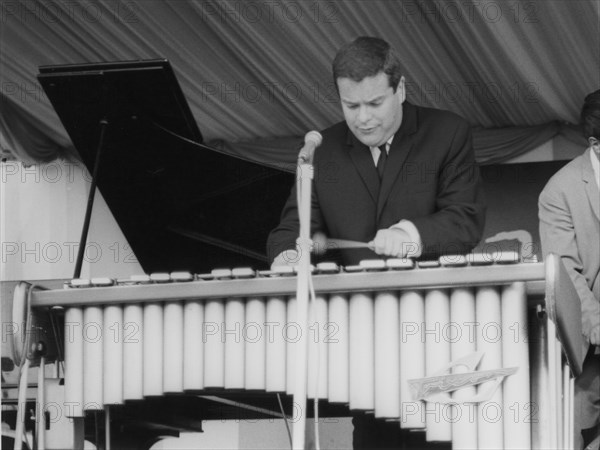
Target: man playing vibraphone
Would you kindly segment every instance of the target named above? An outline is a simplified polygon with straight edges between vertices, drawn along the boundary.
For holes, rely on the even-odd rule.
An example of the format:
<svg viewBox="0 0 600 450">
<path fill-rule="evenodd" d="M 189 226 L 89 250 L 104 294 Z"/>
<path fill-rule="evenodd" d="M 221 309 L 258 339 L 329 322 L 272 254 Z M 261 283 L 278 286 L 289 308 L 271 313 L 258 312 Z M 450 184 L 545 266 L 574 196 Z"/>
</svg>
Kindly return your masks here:
<svg viewBox="0 0 600 450">
<path fill-rule="evenodd" d="M 393 257 L 430 257 L 442 254 L 467 254 L 480 240 L 484 224 L 485 207 L 478 169 L 475 162 L 470 129 L 467 121 L 449 112 L 416 106 L 406 101 L 406 87 L 399 58 L 391 45 L 379 38 L 360 37 L 340 49 L 333 62 L 333 77 L 340 99 L 345 120 L 322 131 L 323 140 L 314 157 L 315 174 L 311 218 L 312 233 L 319 231 L 329 237 L 369 243 L 370 247 L 379 255 Z M 268 252 L 274 266 L 296 264 L 298 260 L 295 244 L 299 229 L 295 188 L 284 208 L 279 226 L 271 232 L 268 241 Z M 355 448 L 378 445 L 390 446 L 399 435 L 399 428 L 393 424 L 382 424 L 384 433 L 394 437 L 376 444 L 373 440 L 363 441 L 365 435 L 372 439 L 375 432 L 365 427 L 370 421 L 363 418 L 361 424 L 362 433 L 354 433 Z M 357 264 L 359 260 L 371 257 L 373 252 L 354 250 L 341 258 L 344 264 Z"/>
</svg>

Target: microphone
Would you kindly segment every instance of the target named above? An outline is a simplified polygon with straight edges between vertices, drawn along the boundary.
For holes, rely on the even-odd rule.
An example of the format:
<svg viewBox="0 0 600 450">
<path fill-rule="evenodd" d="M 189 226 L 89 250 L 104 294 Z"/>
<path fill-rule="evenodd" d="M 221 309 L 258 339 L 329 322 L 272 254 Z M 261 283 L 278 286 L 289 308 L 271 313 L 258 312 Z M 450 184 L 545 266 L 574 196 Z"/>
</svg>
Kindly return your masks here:
<svg viewBox="0 0 600 450">
<path fill-rule="evenodd" d="M 304 138 L 305 142 L 298 156 L 298 163 L 312 163 L 313 156 L 316 148 L 321 145 L 322 141 L 322 137 L 320 133 L 316 131 L 309 131 Z"/>
</svg>

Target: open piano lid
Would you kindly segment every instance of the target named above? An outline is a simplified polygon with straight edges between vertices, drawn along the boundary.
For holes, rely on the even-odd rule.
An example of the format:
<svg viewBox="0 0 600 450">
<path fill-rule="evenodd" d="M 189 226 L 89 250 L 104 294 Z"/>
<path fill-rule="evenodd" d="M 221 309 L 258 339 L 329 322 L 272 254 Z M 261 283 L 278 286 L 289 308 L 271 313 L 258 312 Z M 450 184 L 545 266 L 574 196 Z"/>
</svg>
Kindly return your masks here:
<svg viewBox="0 0 600 450">
<path fill-rule="evenodd" d="M 38 78 L 86 167 L 92 174 L 100 132 L 99 122 L 106 117 L 108 122 L 101 154 L 97 181 L 98 187 L 144 270 L 148 273 L 182 270 L 203 273 L 215 268 L 249 266 L 256 269 L 267 268 L 266 241 L 269 231 L 277 225 L 282 208 L 294 180 L 293 174 L 227 155 L 202 144 L 202 137 L 168 60 L 151 60 L 54 66 L 41 66 Z"/>
</svg>

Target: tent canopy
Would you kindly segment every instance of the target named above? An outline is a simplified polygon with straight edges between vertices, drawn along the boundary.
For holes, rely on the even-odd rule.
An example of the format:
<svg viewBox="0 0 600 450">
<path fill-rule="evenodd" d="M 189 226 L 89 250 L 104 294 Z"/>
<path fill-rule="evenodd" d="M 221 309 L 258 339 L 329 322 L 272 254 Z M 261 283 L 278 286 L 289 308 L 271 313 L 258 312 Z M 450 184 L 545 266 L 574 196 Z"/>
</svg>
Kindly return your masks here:
<svg viewBox="0 0 600 450">
<path fill-rule="evenodd" d="M 290 1 L 286 0 L 166 1 L 151 0 L 103 1 L 22 1 L 2 4 L 0 75 L 2 83 L 1 149 L 26 162 L 49 160 L 65 152 L 71 142 L 36 78 L 38 67 L 44 65 L 168 58 L 205 140 L 228 152 L 269 164 L 293 163 L 299 137 L 312 129 L 322 129 L 342 119 L 329 65 L 338 47 L 360 35 L 381 36 L 398 48 L 403 62 L 409 102 L 451 110 L 465 117 L 474 126 L 477 157 L 482 162 L 502 161 L 537 146 L 557 133 L 567 133 L 563 123 L 576 124 L 584 95 L 600 87 L 600 4 L 596 1 L 432 1 Z M 493 129 L 495 134 L 478 133 Z"/>
</svg>

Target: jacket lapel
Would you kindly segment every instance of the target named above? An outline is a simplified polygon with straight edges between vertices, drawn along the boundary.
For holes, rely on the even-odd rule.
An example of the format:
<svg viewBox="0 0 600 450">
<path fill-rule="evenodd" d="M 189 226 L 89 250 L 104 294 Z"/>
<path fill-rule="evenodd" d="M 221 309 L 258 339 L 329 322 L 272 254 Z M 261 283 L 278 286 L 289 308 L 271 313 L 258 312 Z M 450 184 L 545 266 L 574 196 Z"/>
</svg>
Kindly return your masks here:
<svg viewBox="0 0 600 450">
<path fill-rule="evenodd" d="M 362 179 L 374 203 L 377 203 L 377 200 L 379 192 L 379 179 L 370 150 L 367 145 L 362 144 L 349 130 L 347 143 L 350 147 L 349 151 L 351 159 Z"/>
<path fill-rule="evenodd" d="M 596 219 L 600 220 L 600 195 L 598 187 L 594 178 L 594 173 L 590 159 L 593 155 L 590 155 L 591 149 L 589 149 L 585 154 L 582 166 L 582 179 L 585 184 L 585 189 L 591 208 L 595 215 Z"/>
<path fill-rule="evenodd" d="M 413 135 L 417 130 L 417 112 L 415 107 L 406 101 L 403 106 L 403 116 L 402 123 L 399 129 L 396 133 L 392 142 L 384 172 L 377 204 L 377 215 L 378 221 L 386 202 L 390 194 L 395 181 L 399 178 L 403 165 L 407 158 L 413 147 Z"/>
</svg>

